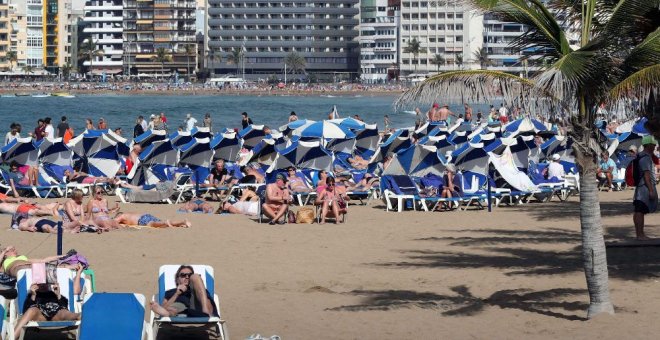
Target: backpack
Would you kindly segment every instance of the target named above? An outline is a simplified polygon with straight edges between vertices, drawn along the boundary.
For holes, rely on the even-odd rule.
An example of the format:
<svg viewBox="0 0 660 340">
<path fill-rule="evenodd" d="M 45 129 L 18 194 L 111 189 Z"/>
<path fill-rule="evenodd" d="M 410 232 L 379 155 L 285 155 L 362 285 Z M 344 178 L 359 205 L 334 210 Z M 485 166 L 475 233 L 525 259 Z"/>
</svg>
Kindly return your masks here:
<svg viewBox="0 0 660 340">
<path fill-rule="evenodd" d="M 625 181 L 627 186 L 637 186 L 641 180 L 642 175 L 639 168 L 639 162 L 642 157 L 648 157 L 645 153 L 641 158 L 639 155 L 634 158 L 626 168 Z"/>
</svg>

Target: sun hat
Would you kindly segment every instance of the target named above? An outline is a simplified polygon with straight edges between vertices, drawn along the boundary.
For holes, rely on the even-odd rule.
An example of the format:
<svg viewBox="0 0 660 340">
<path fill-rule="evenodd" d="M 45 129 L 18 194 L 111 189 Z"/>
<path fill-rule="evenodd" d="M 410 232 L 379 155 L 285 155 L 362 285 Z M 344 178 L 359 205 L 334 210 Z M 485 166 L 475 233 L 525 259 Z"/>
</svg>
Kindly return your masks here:
<svg viewBox="0 0 660 340">
<path fill-rule="evenodd" d="M 552 155 L 552 160 L 557 161 L 561 160 L 560 159 L 560 156 L 559 155 L 555 153 L 555 154 Z"/>
<path fill-rule="evenodd" d="M 658 145 L 658 143 L 654 136 L 650 135 L 645 135 L 647 136 L 643 136 L 642 141 L 642 145 Z"/>
</svg>

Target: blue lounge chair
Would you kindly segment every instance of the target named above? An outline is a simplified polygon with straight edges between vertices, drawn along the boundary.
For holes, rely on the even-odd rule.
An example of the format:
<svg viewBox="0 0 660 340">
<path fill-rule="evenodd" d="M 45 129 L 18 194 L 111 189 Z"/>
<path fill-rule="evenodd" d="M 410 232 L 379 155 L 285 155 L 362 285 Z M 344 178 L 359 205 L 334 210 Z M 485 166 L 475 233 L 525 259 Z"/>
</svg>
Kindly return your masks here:
<svg viewBox="0 0 660 340">
<path fill-rule="evenodd" d="M 386 211 L 393 210 L 394 205 L 392 201 L 396 200 L 397 211 L 400 212 L 403 210 L 405 202 L 410 200 L 412 203 L 412 207 L 415 211 L 417 202 L 420 199 L 418 187 L 410 177 L 406 175 L 388 175 L 381 177 L 380 183 L 382 196 L 386 204 Z"/>
<path fill-rule="evenodd" d="M 127 340 L 141 340 L 149 338 L 149 331 L 146 322 L 144 321 L 145 309 L 145 298 L 142 294 L 124 293 L 93 293 L 86 298 L 82 307 L 82 313 L 78 337 L 79 340 L 114 340 L 118 339 Z"/>
</svg>

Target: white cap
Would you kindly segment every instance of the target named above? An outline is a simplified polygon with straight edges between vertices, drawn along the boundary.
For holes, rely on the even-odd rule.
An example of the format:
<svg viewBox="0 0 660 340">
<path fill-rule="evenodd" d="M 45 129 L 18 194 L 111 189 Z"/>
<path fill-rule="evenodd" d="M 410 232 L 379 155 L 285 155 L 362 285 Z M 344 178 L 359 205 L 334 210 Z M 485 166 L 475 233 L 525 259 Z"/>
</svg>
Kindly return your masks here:
<svg viewBox="0 0 660 340">
<path fill-rule="evenodd" d="M 560 159 L 560 156 L 557 154 L 553 154 L 552 156 L 552 160 L 557 161 L 561 160 Z"/>
<path fill-rule="evenodd" d="M 186 116 L 187 118 L 191 118 L 191 114 L 189 112 Z"/>
<path fill-rule="evenodd" d="M 155 114 L 151 114 L 150 117 L 151 119 L 156 118 Z"/>
</svg>

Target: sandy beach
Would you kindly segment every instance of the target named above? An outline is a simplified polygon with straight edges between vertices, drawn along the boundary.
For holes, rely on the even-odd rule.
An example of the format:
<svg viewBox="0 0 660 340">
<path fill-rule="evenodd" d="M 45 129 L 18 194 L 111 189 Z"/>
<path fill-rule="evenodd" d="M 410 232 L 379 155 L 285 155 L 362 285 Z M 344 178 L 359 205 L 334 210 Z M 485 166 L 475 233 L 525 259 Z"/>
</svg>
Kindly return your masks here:
<svg viewBox="0 0 660 340">
<path fill-rule="evenodd" d="M 88 257 L 97 277 L 97 290 L 112 292 L 139 292 L 150 298 L 155 291 L 158 267 L 163 264 L 191 263 L 213 265 L 223 313 L 232 339 L 245 339 L 249 334 L 279 335 L 284 339 L 458 339 L 625 338 L 656 338 L 660 328 L 656 321 L 660 315 L 655 303 L 660 297 L 660 257 L 656 247 L 608 249 L 611 294 L 618 314 L 585 321 L 588 298 L 579 249 L 580 240 L 577 197 L 568 201 L 499 208 L 490 213 L 479 211 L 430 213 L 409 211 L 401 213 L 385 212 L 379 200 L 368 206 L 351 206 L 346 224 L 271 226 L 257 223 L 243 216 L 188 214 L 176 213 L 172 205 L 123 204 L 122 211 L 146 211 L 165 218 L 190 218 L 194 228 L 159 230 L 150 229 L 117 231 L 100 235 L 88 234 L 65 235 L 64 250 L 74 248 Z M 601 193 L 604 226 L 607 242 L 632 238 L 630 192 Z M 21 253 L 34 257 L 54 255 L 57 236 L 5 230 L 1 232 L 1 244 L 15 244 Z M 660 237 L 660 219 L 657 214 L 647 217 L 648 235 Z M 0 224 L 8 226 L 9 215 L 1 215 Z"/>
</svg>

